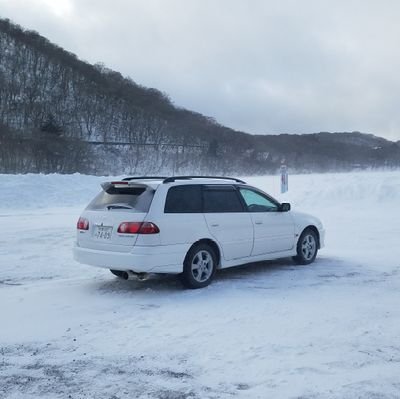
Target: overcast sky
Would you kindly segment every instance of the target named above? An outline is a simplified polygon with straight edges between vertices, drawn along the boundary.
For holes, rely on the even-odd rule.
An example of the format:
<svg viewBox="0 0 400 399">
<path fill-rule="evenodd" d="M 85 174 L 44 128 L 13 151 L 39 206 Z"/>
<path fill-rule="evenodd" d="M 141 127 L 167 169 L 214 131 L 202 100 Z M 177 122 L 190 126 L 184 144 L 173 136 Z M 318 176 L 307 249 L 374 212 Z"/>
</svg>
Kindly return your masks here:
<svg viewBox="0 0 400 399">
<path fill-rule="evenodd" d="M 11 19 L 25 28 L 34 30 L 90 63 L 101 62 L 145 86 L 154 87 L 168 94 L 175 104 L 213 117 L 222 124 L 251 133 L 267 134 L 286 133 L 307 133 L 323 131 L 363 131 L 400 141 L 400 0 L 297 0 L 16 0 L 0 0 L 0 17 Z"/>
</svg>

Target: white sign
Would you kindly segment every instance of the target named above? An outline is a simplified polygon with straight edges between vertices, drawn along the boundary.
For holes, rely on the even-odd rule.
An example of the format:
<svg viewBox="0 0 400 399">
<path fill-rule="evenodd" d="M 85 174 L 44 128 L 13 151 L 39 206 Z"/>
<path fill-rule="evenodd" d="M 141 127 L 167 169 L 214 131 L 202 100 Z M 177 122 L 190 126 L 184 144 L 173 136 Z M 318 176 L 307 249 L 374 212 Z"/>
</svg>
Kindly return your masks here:
<svg viewBox="0 0 400 399">
<path fill-rule="evenodd" d="M 288 191 L 288 172 L 287 167 L 286 165 L 282 165 L 280 169 L 281 179 L 281 193 L 284 193 Z"/>
</svg>

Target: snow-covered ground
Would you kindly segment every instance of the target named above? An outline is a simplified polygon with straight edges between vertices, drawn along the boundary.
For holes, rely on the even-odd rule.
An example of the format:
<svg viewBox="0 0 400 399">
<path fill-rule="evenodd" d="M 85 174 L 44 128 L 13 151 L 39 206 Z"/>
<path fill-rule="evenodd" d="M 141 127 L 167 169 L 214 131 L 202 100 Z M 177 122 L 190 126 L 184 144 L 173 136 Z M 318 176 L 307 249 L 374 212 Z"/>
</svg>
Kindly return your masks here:
<svg viewBox="0 0 400 399">
<path fill-rule="evenodd" d="M 184 290 L 173 276 L 157 277 L 144 282 L 118 280 L 107 271 L 77 264 L 73 261 L 71 250 L 75 235 L 75 224 L 81 210 L 99 189 L 99 184 L 104 178 L 76 175 L 67 176 L 51 175 L 0 176 L 0 398 L 236 398 L 400 398 L 400 172 L 361 172 L 348 174 L 306 175 L 290 176 L 290 192 L 284 195 L 279 194 L 279 178 L 275 176 L 247 178 L 248 182 L 255 184 L 283 201 L 290 201 L 294 209 L 310 212 L 321 218 L 327 230 L 326 245 L 313 265 L 296 267 L 290 259 L 251 265 L 219 272 L 213 284 L 205 289 L 193 291 Z"/>
</svg>

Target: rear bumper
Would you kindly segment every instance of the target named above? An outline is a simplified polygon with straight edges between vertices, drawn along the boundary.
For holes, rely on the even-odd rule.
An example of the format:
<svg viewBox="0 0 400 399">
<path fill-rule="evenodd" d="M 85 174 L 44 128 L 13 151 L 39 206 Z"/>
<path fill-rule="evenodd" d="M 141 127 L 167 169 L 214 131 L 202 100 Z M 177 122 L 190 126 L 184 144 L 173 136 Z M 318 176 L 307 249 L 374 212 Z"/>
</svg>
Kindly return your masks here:
<svg viewBox="0 0 400 399">
<path fill-rule="evenodd" d="M 181 273 L 183 269 L 183 264 L 184 258 L 190 246 L 185 244 L 162 246 L 134 246 L 131 252 L 119 252 L 98 250 L 81 247 L 75 244 L 74 249 L 74 259 L 80 263 L 103 268 L 119 270 L 131 270 L 135 272 L 170 273 Z"/>
</svg>

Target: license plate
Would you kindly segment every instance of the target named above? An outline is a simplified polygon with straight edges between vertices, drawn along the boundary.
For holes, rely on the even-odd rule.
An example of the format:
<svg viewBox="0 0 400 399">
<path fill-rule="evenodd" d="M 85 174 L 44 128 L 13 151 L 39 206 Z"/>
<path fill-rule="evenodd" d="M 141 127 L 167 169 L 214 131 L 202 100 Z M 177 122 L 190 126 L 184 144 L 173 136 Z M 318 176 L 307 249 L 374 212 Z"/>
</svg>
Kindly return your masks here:
<svg viewBox="0 0 400 399">
<path fill-rule="evenodd" d="M 110 226 L 95 226 L 94 236 L 96 239 L 107 240 L 111 240 L 111 237 L 113 228 Z"/>
</svg>

